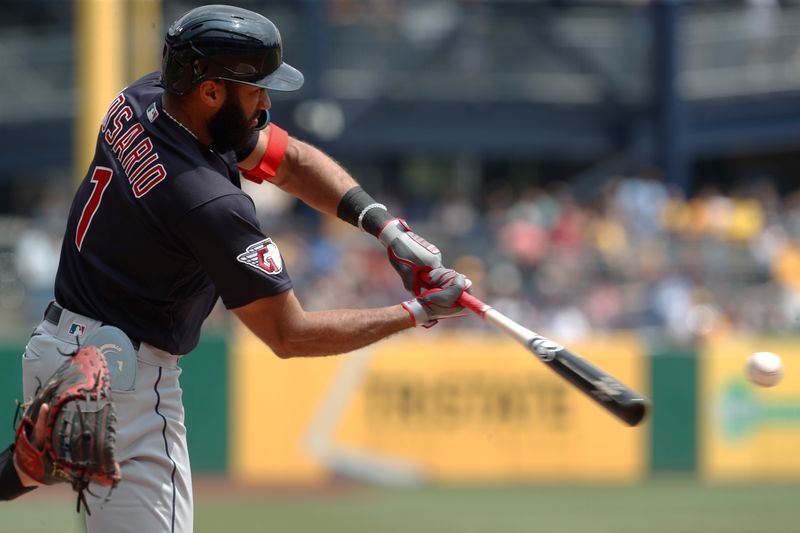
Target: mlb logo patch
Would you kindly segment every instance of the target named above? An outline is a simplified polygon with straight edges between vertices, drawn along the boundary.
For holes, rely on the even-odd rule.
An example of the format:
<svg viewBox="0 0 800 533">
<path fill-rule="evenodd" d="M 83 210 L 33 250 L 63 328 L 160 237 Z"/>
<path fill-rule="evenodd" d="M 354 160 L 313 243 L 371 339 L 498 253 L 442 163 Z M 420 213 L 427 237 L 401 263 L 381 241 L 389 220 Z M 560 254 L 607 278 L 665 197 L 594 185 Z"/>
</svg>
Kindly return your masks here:
<svg viewBox="0 0 800 533">
<path fill-rule="evenodd" d="M 158 118 L 159 114 L 156 108 L 156 103 L 154 102 L 147 108 L 146 113 L 149 121 L 152 123 Z"/>
<path fill-rule="evenodd" d="M 69 328 L 68 334 L 72 336 L 82 336 L 85 332 L 85 325 L 77 323 L 72 323 Z"/>
<path fill-rule="evenodd" d="M 268 275 L 276 275 L 282 272 L 282 260 L 277 246 L 269 237 L 248 246 L 244 252 L 236 257 L 238 261 Z"/>
</svg>

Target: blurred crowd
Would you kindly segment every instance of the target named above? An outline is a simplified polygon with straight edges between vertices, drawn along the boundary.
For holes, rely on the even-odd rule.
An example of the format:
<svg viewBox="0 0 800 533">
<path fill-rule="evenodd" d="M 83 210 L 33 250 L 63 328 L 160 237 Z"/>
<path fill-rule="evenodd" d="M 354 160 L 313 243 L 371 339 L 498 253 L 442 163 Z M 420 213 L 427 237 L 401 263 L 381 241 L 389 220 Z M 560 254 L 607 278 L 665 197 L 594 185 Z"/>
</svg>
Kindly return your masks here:
<svg viewBox="0 0 800 533">
<path fill-rule="evenodd" d="M 664 184 L 657 170 L 646 168 L 636 175 L 612 179 L 592 201 L 577 201 L 572 187 L 565 183 L 516 187 L 506 182 L 493 185 L 479 199 L 447 196 L 419 211 L 396 201 L 392 209 L 409 219 L 411 226 L 442 249 L 446 263 L 467 274 L 475 283 L 474 292 L 506 314 L 566 342 L 600 331 L 623 329 L 651 330 L 679 343 L 692 343 L 707 335 L 731 330 L 778 333 L 796 330 L 800 299 L 800 192 L 781 198 L 770 180 L 756 180 L 725 194 L 709 185 L 687 199 Z M 300 295 L 309 308 L 392 304 L 406 297 L 380 246 L 339 222 L 304 216 L 302 210 L 291 225 L 276 233 Z M 451 321 L 446 327 L 477 327 L 474 320 Z"/>
<path fill-rule="evenodd" d="M 778 333 L 797 330 L 800 310 L 800 192 L 780 196 L 770 179 L 752 180 L 725 193 L 707 185 L 688 198 L 666 186 L 657 170 L 645 167 L 634 175 L 611 179 L 591 200 L 577 200 L 574 187 L 564 182 L 524 185 L 501 181 L 483 186 L 477 194 L 449 194 L 423 203 L 417 198 L 372 191 L 418 232 L 442 248 L 445 263 L 467 274 L 474 281 L 474 293 L 511 317 L 565 342 L 603 331 L 630 329 L 658 332 L 679 343 L 691 343 L 707 335 L 729 330 Z M 391 305 L 408 297 L 378 242 L 337 219 L 321 216 L 272 187 L 247 188 L 256 201 L 266 233 L 278 243 L 299 297 L 308 309 Z M 36 322 L 51 294 L 69 195 L 50 190 L 29 218 L 4 219 L 0 256 L 0 312 L 17 318 L 16 324 L 28 327 Z M 482 327 L 476 319 L 453 320 L 439 327 Z M 230 315 L 219 310 L 212 313 L 211 324 L 224 325 Z"/>
<path fill-rule="evenodd" d="M 633 328 L 663 333 L 676 342 L 692 342 L 711 333 L 730 330 L 780 332 L 796 330 L 800 285 L 800 193 L 780 196 L 771 180 L 749 180 L 742 186 L 719 190 L 708 185 L 687 197 L 665 186 L 656 170 L 646 169 L 611 179 L 589 198 L 576 194 L 575 184 L 529 178 L 513 181 L 476 179 L 454 191 L 441 187 L 414 194 L 416 171 L 409 171 L 394 189 L 387 180 L 367 189 L 444 251 L 445 263 L 465 272 L 475 283 L 474 292 L 510 316 L 565 342 L 599 331 Z M 298 47 L 293 57 L 304 58 L 303 46 L 326 48 L 324 72 L 310 71 L 330 98 L 372 98 L 383 90 L 387 97 L 453 98 L 457 95 L 516 101 L 569 101 L 576 88 L 588 88 L 584 94 L 604 94 L 591 88 L 619 79 L 616 93 L 630 96 L 628 85 L 646 81 L 649 35 L 641 25 L 648 0 L 633 0 L 596 6 L 591 2 L 489 2 L 481 0 L 331 1 L 324 11 L 327 31 L 318 43 L 301 29 L 315 20 L 313 11 L 293 2 L 242 0 L 239 4 L 274 13 L 286 28 L 284 37 Z M 682 29 L 688 98 L 792 90 L 800 86 L 799 11 L 794 3 L 775 0 L 688 2 Z M 339 221 L 322 217 L 268 187 L 249 190 L 259 204 L 265 231 L 279 243 L 299 297 L 309 309 L 389 305 L 408 297 L 377 242 Z M 3 164 L 3 191 L 26 191 L 23 198 L 0 194 L 0 334 L 28 327 L 37 322 L 51 294 L 63 228 L 72 192 L 72 177 L 58 176 L 45 187 L 38 176 L 28 176 L 29 158 L 13 171 L 12 149 Z M 48 101 L 62 112 L 73 107 L 59 104 L 56 95 L 69 98 L 72 78 L 48 63 L 56 49 L 63 51 L 66 72 L 70 72 L 72 15 L 56 0 L 15 3 L 4 25 L 11 41 L 0 59 L 21 73 L 9 88 L 34 96 L 43 115 L 52 116 L 55 109 L 40 107 Z M 164 4 L 166 20 L 198 2 L 183 0 Z M 602 68 L 597 72 L 565 51 L 575 48 Z M 477 328 L 482 323 L 470 318 L 439 326 Z M 224 326 L 230 315 L 215 310 L 210 323 Z M 27 118 L 32 106 L 6 106 L 0 117 L 22 108 Z M 22 94 L 8 93 L 0 99 L 21 102 Z M 496 86 L 481 89 L 491 79 Z"/>
</svg>

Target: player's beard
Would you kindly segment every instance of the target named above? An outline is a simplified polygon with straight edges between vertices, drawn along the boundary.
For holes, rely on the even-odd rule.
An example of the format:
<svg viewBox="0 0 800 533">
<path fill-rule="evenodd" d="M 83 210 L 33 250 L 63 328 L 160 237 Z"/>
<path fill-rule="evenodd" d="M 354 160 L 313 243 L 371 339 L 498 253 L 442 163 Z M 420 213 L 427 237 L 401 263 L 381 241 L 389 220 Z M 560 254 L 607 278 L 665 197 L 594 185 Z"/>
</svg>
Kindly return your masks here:
<svg viewBox="0 0 800 533">
<path fill-rule="evenodd" d="M 213 149 L 220 153 L 224 153 L 230 150 L 237 150 L 245 146 L 251 136 L 254 129 L 251 125 L 253 117 L 246 117 L 237 101 L 229 91 L 219 111 L 210 119 L 208 126 L 209 133 L 213 140 L 212 145 Z"/>
</svg>

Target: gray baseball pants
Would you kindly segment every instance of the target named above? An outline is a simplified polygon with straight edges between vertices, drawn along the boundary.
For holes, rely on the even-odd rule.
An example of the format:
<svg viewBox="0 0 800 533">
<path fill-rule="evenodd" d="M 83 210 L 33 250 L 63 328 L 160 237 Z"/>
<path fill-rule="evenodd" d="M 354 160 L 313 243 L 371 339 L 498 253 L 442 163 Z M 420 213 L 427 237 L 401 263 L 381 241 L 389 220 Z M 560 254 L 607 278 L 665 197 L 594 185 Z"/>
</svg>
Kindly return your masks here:
<svg viewBox="0 0 800 533">
<path fill-rule="evenodd" d="M 193 529 L 193 497 L 181 389 L 179 381 L 181 370 L 178 364 L 180 357 L 143 343 L 136 350 L 136 373 L 134 385 L 126 390 L 116 390 L 112 381 L 112 394 L 117 416 L 116 458 L 121 468 L 122 479 L 107 501 L 108 489 L 93 483 L 90 488 L 94 495 L 86 494 L 91 515 L 85 516 L 88 533 L 191 533 Z M 36 328 L 26 347 L 22 360 L 24 398 L 28 400 L 64 360 L 65 356 L 75 350 L 80 339 L 102 324 L 98 321 L 63 309 L 55 321 L 52 312 Z"/>
</svg>

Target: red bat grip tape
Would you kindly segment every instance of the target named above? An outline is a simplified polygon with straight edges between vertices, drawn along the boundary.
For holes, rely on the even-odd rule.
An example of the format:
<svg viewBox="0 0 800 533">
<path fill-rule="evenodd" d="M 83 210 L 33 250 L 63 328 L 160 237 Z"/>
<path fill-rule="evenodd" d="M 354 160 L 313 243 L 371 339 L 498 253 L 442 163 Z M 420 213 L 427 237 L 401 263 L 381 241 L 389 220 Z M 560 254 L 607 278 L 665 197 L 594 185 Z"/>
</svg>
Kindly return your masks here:
<svg viewBox="0 0 800 533">
<path fill-rule="evenodd" d="M 469 293 L 464 291 L 459 298 L 459 303 L 464 307 L 471 311 L 480 317 L 483 317 L 488 310 L 492 309 L 492 307 L 482 301 Z M 420 280 L 424 286 L 429 287 L 430 285 L 430 276 L 428 272 L 421 272 L 419 275 Z"/>
<path fill-rule="evenodd" d="M 459 303 L 463 306 L 482 318 L 488 310 L 493 308 L 479 299 L 465 291 L 459 298 Z"/>
</svg>

